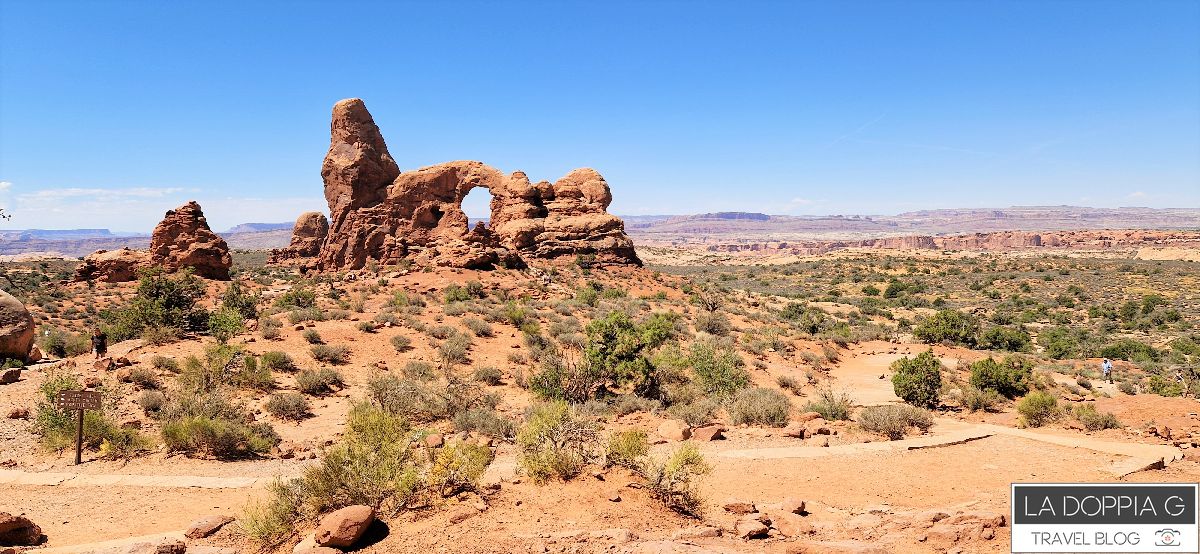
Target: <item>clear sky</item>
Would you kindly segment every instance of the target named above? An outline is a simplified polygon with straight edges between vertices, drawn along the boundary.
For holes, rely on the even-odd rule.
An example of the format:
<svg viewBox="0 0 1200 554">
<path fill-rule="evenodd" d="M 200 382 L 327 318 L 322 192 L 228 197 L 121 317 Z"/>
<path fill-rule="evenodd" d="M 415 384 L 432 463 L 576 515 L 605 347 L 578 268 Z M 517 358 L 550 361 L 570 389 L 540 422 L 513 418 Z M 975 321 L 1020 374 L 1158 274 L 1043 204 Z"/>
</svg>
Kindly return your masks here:
<svg viewBox="0 0 1200 554">
<path fill-rule="evenodd" d="M 1200 1 L 1062 2 L 492 2 L 366 3 L 344 2 L 65 2 L 0 0 L 0 204 L 14 216 L 3 228 L 103 227 L 147 232 L 168 208 L 194 197 L 218 231 L 240 222 L 287 222 L 304 210 L 325 209 L 319 170 L 328 142 L 329 109 L 339 98 L 363 97 L 403 170 L 461 158 L 481 160 L 505 171 L 524 169 L 532 179 L 556 179 L 575 167 L 594 166 L 610 181 L 616 214 L 671 214 L 737 210 L 785 214 L 892 214 L 914 209 L 1048 205 L 1200 207 Z M 486 211 L 473 193 L 466 210 L 474 216 Z"/>
</svg>

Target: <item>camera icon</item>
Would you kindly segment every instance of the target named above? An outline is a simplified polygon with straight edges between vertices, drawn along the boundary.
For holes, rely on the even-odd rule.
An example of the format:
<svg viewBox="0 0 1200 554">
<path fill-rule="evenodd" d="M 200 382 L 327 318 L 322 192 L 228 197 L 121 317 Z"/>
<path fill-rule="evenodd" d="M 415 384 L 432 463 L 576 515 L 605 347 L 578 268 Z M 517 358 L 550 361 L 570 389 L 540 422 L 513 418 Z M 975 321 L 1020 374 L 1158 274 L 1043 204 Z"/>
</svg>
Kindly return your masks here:
<svg viewBox="0 0 1200 554">
<path fill-rule="evenodd" d="M 1161 529 L 1155 532 L 1155 546 L 1176 546 L 1181 545 L 1177 538 L 1180 534 L 1179 530 L 1169 529 Z"/>
</svg>

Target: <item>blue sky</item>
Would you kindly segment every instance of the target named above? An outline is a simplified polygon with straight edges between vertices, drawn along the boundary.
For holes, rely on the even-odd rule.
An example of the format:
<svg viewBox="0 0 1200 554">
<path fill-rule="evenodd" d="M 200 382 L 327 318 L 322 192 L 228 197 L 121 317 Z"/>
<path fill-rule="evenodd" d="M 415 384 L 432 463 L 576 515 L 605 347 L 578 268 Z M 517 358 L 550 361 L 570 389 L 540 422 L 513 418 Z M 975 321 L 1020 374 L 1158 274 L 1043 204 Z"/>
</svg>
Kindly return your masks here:
<svg viewBox="0 0 1200 554">
<path fill-rule="evenodd" d="M 1200 2 L 545 2 L 401 3 L 41 2 L 0 1 L 0 204 L 14 215 L 7 228 L 109 227 L 115 230 L 148 231 L 165 210 L 193 197 L 201 202 L 215 229 L 247 221 L 287 221 L 303 210 L 325 209 L 318 167 L 328 145 L 328 114 L 335 100 L 356 96 L 365 99 L 402 169 L 457 159 L 478 159 L 506 171 L 522 169 L 534 179 L 556 179 L 575 167 L 596 167 L 614 188 L 614 214 L 657 214 L 737 210 L 798 214 L 892 214 L 913 209 L 1057 204 L 1161 207 L 1200 206 Z M 475 216 L 486 211 L 475 193 L 465 207 Z"/>
</svg>

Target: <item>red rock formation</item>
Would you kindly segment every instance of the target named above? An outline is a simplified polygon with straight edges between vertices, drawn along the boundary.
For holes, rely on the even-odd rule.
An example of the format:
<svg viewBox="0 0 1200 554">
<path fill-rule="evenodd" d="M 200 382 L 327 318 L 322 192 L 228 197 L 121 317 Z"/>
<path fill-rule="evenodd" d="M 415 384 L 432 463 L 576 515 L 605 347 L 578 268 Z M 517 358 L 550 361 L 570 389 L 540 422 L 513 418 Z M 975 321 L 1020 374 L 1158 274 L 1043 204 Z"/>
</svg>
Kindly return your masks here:
<svg viewBox="0 0 1200 554">
<path fill-rule="evenodd" d="M 285 260 L 314 257 L 318 255 L 329 232 L 329 222 L 325 215 L 319 212 L 306 212 L 297 219 L 294 225 L 289 246 L 283 249 L 273 250 L 268 263 L 278 263 Z"/>
<path fill-rule="evenodd" d="M 329 235 L 321 250 L 318 263 L 322 269 L 361 268 L 370 260 L 386 263 L 409 257 L 430 265 L 477 268 L 522 266 L 527 258 L 553 258 L 583 254 L 593 255 L 600 264 L 640 264 L 622 221 L 605 211 L 612 199 L 608 184 L 592 169 L 577 169 L 553 184 L 543 181 L 533 185 L 522 171 L 507 175 L 479 161 L 455 161 L 399 173 L 377 128 L 361 99 L 348 99 L 334 105 L 330 148 L 321 171 L 332 218 Z M 467 217 L 460 207 L 462 201 L 475 186 L 488 188 L 492 195 L 490 227 L 479 225 L 469 230 Z"/>
<path fill-rule="evenodd" d="M 199 203 L 192 201 L 166 213 L 164 218 L 156 227 L 153 232 L 149 251 L 153 264 L 161 266 L 169 272 L 174 272 L 186 267 L 194 270 L 197 276 L 220 280 L 228 280 L 232 261 L 226 241 L 210 230 Z"/>
<path fill-rule="evenodd" d="M 170 273 L 185 268 L 192 268 L 197 276 L 220 280 L 228 280 L 232 261 L 227 244 L 223 239 L 211 231 L 198 203 L 191 201 L 175 209 L 168 211 L 153 231 L 149 251 L 123 249 L 115 251 L 98 251 L 85 257 L 84 262 L 76 271 L 75 281 L 96 280 L 110 282 L 120 282 L 136 280 L 138 270 L 158 265 Z"/>
</svg>

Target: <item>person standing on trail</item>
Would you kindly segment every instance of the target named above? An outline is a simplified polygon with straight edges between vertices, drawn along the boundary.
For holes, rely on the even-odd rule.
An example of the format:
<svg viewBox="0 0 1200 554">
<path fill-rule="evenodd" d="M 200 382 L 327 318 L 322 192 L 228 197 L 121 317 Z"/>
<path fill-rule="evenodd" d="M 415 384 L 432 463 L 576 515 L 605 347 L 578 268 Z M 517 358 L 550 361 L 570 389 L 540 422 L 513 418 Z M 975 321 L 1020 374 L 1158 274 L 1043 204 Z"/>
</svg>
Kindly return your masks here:
<svg viewBox="0 0 1200 554">
<path fill-rule="evenodd" d="M 1103 380 L 1113 384 L 1112 371 L 1112 364 L 1109 359 L 1105 358 L 1102 363 Z"/>
<path fill-rule="evenodd" d="M 92 347 L 95 354 L 95 360 L 107 356 L 107 335 L 98 327 L 93 330 L 91 341 Z"/>
</svg>

